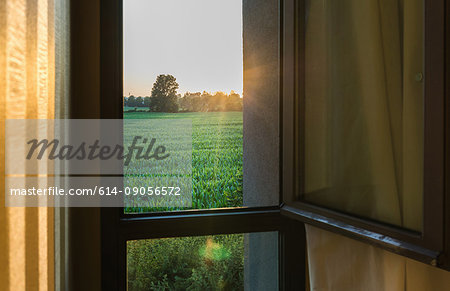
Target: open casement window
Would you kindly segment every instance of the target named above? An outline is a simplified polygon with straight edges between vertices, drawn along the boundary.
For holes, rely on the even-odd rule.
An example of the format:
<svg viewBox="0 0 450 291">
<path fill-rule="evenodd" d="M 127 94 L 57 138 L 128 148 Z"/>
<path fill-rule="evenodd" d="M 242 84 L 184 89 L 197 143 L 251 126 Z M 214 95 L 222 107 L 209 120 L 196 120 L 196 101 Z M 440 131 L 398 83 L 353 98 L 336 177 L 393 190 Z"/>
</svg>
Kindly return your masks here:
<svg viewBox="0 0 450 291">
<path fill-rule="evenodd" d="M 148 208 L 143 211 L 133 209 L 129 211 L 123 208 L 101 208 L 102 290 L 138 290 L 145 287 L 139 284 L 156 274 L 162 277 L 151 282 L 153 287 L 164 287 L 167 282 L 180 275 L 176 269 L 187 264 L 198 256 L 202 257 L 205 270 L 197 268 L 192 273 L 199 279 L 178 280 L 180 290 L 189 287 L 200 288 L 201 277 L 224 273 L 219 285 L 224 288 L 254 290 L 302 290 L 305 286 L 305 277 L 297 274 L 305 274 L 305 241 L 303 224 L 280 215 L 281 194 L 280 185 L 280 94 L 281 3 L 277 0 L 242 0 L 242 24 L 244 78 L 243 125 L 243 197 L 235 206 L 205 207 L 199 202 L 189 209 L 152 210 Z M 124 48 L 125 14 L 127 0 L 103 0 L 101 6 L 101 117 L 107 119 L 120 119 L 124 117 L 123 100 L 123 64 Z M 163 267 L 163 259 L 170 256 L 178 256 L 178 264 L 173 266 L 174 274 L 157 274 Z M 242 270 L 232 276 L 219 267 L 231 268 L 234 263 L 242 265 Z M 199 1 L 192 1 L 193 9 L 203 9 Z M 219 263 L 222 258 L 227 258 L 227 265 Z M 232 245 L 237 246 L 238 252 L 230 251 Z M 227 194 L 216 190 L 218 197 Z M 144 280 L 138 281 L 137 276 L 144 276 Z M 193 199 L 202 191 L 197 189 Z M 216 140 L 215 147 L 221 146 Z"/>
<path fill-rule="evenodd" d="M 448 191 L 446 187 L 447 152 L 446 139 L 448 135 L 445 65 L 448 61 L 445 56 L 445 30 L 446 24 L 444 0 L 387 1 L 316 1 L 312 0 L 302 1 L 289 0 L 284 2 L 283 119 L 283 169 L 284 203 L 282 213 L 303 222 L 363 241 L 440 268 L 449 269 L 449 220 L 450 214 Z"/>
<path fill-rule="evenodd" d="M 347 1 L 243 0 L 242 4 L 244 84 L 243 141 L 243 198 L 240 206 L 217 209 L 197 209 L 129 214 L 122 208 L 101 208 L 102 270 L 102 290 L 126 290 L 130 285 L 132 266 L 127 266 L 127 258 L 139 258 L 139 254 L 127 254 L 127 248 L 133 246 L 135 250 L 147 245 L 150 252 L 172 242 L 199 243 L 210 247 L 224 241 L 224 234 L 243 247 L 244 264 L 243 287 L 258 290 L 263 286 L 276 286 L 283 290 L 301 290 L 306 287 L 304 223 L 347 236 L 440 268 L 448 269 L 450 206 L 446 187 L 448 162 L 446 140 L 448 128 L 446 88 L 445 28 L 446 24 L 444 0 L 384 1 Z M 123 4 L 123 0 L 103 0 L 101 4 L 101 118 L 123 119 Z M 271 264 L 271 277 L 258 267 L 263 257 Z M 274 277 L 273 267 L 279 271 Z"/>
</svg>

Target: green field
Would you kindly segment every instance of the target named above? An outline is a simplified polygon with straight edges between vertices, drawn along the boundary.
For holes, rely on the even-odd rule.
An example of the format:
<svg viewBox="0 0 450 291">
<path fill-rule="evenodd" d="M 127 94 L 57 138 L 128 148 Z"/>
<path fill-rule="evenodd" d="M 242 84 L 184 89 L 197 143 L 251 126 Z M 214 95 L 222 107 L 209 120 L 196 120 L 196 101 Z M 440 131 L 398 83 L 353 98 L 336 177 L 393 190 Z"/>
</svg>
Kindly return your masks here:
<svg viewBox="0 0 450 291">
<path fill-rule="evenodd" d="M 243 290 L 244 248 L 243 234 L 208 237 L 194 237 L 148 240 L 129 241 L 127 245 L 128 275 L 128 290 Z M 242 112 L 180 113 L 152 113 L 144 111 L 140 112 L 124 112 L 124 119 L 192 119 L 192 175 L 193 209 L 209 208 L 236 207 L 243 205 L 242 186 L 243 142 L 243 125 Z M 139 208 L 137 209 L 126 209 L 126 212 L 142 212 L 174 209 L 154 209 Z"/>
<path fill-rule="evenodd" d="M 128 290 L 132 291 L 151 290 L 244 290 L 244 234 L 234 234 L 230 235 L 224 235 L 170 238 L 127 241 L 127 257 L 128 265 L 127 270 Z"/>
<path fill-rule="evenodd" d="M 243 143 L 243 125 L 242 112 L 218 112 L 172 113 L 132 112 L 125 112 L 133 108 L 124 108 L 124 119 L 188 119 L 192 120 L 192 170 L 193 208 L 197 209 L 231 207 L 243 206 L 242 185 Z M 138 108 L 138 110 L 145 110 L 145 108 Z"/>
</svg>

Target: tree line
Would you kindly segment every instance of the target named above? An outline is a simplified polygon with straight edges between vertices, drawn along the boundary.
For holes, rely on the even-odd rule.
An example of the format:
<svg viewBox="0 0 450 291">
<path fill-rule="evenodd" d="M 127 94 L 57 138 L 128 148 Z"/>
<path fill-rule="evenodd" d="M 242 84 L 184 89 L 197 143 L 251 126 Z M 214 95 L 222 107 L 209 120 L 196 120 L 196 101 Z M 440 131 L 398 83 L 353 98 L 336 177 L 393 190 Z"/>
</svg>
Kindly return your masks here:
<svg viewBox="0 0 450 291">
<path fill-rule="evenodd" d="M 124 106 L 138 108 L 147 108 L 152 112 L 203 112 L 226 111 L 242 111 L 243 105 L 241 96 L 233 91 L 229 94 L 222 92 L 217 92 L 213 94 L 205 91 L 193 93 L 187 92 L 182 96 L 176 93 L 179 87 L 174 76 L 170 75 L 159 75 L 153 85 L 151 96 L 141 97 L 130 96 L 124 98 Z"/>
</svg>

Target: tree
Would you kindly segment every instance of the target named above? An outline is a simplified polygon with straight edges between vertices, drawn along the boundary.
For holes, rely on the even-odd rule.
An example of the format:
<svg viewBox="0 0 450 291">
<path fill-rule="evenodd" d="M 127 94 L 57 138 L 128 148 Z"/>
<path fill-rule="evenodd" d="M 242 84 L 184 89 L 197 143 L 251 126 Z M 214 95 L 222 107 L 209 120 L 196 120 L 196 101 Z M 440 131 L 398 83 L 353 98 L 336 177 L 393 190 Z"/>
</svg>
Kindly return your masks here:
<svg viewBox="0 0 450 291">
<path fill-rule="evenodd" d="M 135 107 L 142 107 L 144 103 L 143 98 L 139 96 L 139 97 L 136 98 L 135 103 Z"/>
<path fill-rule="evenodd" d="M 136 105 L 136 99 L 133 95 L 129 97 L 128 97 L 126 106 L 127 105 L 129 107 L 135 107 Z"/>
<path fill-rule="evenodd" d="M 144 96 L 144 107 L 149 107 L 150 105 L 150 97 L 146 96 L 145 98 Z"/>
<path fill-rule="evenodd" d="M 225 111 L 225 107 L 227 98 L 227 94 L 223 92 L 219 91 L 214 94 L 214 96 L 212 96 L 209 108 L 210 108 L 210 111 Z"/>
<path fill-rule="evenodd" d="M 237 94 L 233 90 L 227 98 L 226 104 L 225 106 L 225 110 L 230 111 L 242 111 L 242 98 L 240 98 L 239 94 Z"/>
<path fill-rule="evenodd" d="M 169 74 L 165 75 L 162 74 L 157 77 L 152 89 L 149 107 L 150 111 L 157 112 L 178 112 L 177 94 L 177 90 L 179 87 L 175 77 Z"/>
</svg>

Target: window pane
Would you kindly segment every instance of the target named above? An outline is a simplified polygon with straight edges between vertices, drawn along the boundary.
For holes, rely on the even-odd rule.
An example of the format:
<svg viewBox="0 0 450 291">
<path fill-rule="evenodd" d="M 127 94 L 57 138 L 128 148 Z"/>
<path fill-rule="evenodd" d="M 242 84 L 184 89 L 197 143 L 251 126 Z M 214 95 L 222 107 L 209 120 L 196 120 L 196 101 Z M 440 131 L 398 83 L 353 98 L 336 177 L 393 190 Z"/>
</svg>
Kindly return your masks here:
<svg viewBox="0 0 450 291">
<path fill-rule="evenodd" d="M 305 69 L 306 73 L 304 110 L 305 117 L 304 190 L 303 199 L 312 203 L 420 231 L 422 227 L 423 183 L 423 63 L 423 1 L 417 0 L 409 1 L 375 0 L 361 1 L 355 0 L 327 1 L 307 0 L 306 7 Z"/>
<path fill-rule="evenodd" d="M 242 0 L 219 1 L 201 0 L 151 0 L 125 0 L 123 18 L 124 36 L 124 119 L 142 119 L 165 120 L 169 123 L 173 120 L 185 119 L 191 123 L 192 137 L 192 162 L 191 181 L 192 205 L 185 207 L 148 207 L 141 205 L 126 208 L 125 212 L 144 212 L 189 209 L 199 209 L 243 206 L 243 104 L 242 93 L 243 89 L 242 20 Z M 147 188 L 151 185 L 140 178 L 133 181 L 125 179 L 125 186 Z M 164 186 L 175 187 L 179 185 L 152 185 L 153 187 Z M 133 133 L 142 131 L 142 128 L 137 128 Z M 173 171 L 162 174 L 173 175 Z"/>
<path fill-rule="evenodd" d="M 187 152 L 191 153 L 192 162 L 191 181 L 191 206 L 179 206 L 157 207 L 141 205 L 126 208 L 125 213 L 249 206 L 270 206 L 279 204 L 278 143 L 279 131 L 279 35 L 278 0 L 264 0 L 256 5 L 238 0 L 221 1 L 201 0 L 125 0 L 123 4 L 124 52 L 124 118 L 166 122 L 165 127 L 173 120 L 183 120 L 191 123 L 192 137 L 192 150 Z M 133 187 L 151 186 L 149 181 L 129 184 Z M 245 62 L 246 98 L 243 91 L 243 66 Z M 180 174 L 170 171 L 161 174 L 173 177 Z M 153 129 L 162 132 L 158 127 L 146 126 L 145 130 Z M 128 133 L 141 132 L 141 128 L 134 128 Z M 142 167 L 136 175 L 141 179 Z M 176 129 L 165 132 L 186 132 Z M 151 185 L 155 187 L 178 185 Z M 155 172 L 143 173 L 147 177 Z"/>
<path fill-rule="evenodd" d="M 252 290 L 278 290 L 278 232 L 273 232 L 260 233 L 205 236 L 174 238 L 155 239 L 128 241 L 127 248 L 128 290 Z"/>
</svg>

